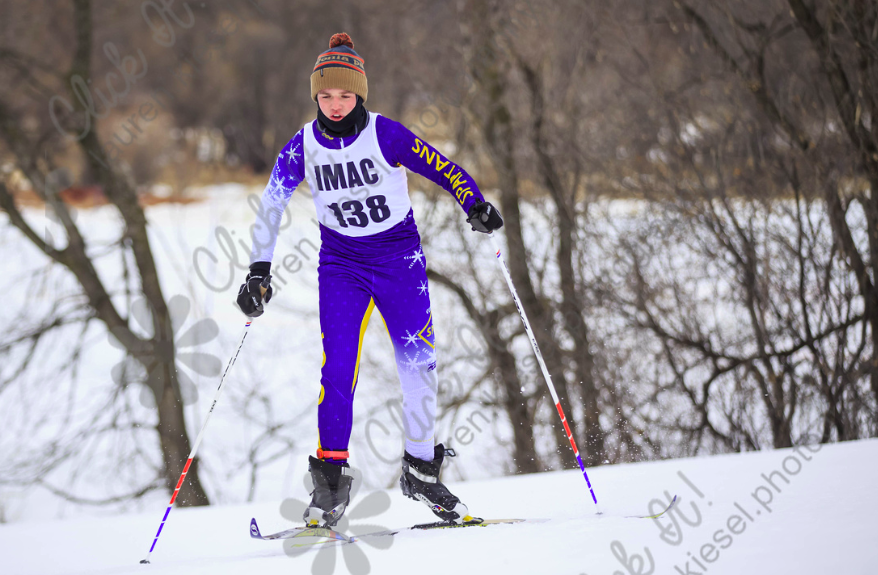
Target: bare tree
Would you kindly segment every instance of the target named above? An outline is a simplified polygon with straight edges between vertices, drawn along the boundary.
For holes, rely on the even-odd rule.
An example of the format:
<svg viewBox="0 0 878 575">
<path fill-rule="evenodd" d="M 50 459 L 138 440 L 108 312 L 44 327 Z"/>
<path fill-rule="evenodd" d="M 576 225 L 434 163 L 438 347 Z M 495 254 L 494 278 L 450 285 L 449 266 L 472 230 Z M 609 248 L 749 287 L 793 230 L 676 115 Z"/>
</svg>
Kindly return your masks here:
<svg viewBox="0 0 878 575">
<path fill-rule="evenodd" d="M 878 22 L 878 8 L 873 3 L 854 1 L 835 2 L 822 8 L 809 6 L 801 0 L 770 3 L 757 21 L 726 6 L 680 4 L 686 18 L 696 26 L 707 44 L 728 68 L 749 88 L 758 107 L 778 132 L 801 151 L 792 156 L 792 171 L 816 175 L 823 186 L 819 191 L 825 202 L 836 245 L 856 279 L 865 306 L 864 313 L 873 335 L 878 327 L 878 290 L 873 279 L 878 271 L 878 197 L 866 191 L 878 189 L 878 132 L 875 121 L 878 105 L 875 87 L 878 80 L 878 43 L 874 31 Z M 858 204 L 865 213 L 867 244 L 859 246 L 848 215 L 853 204 Z M 878 366 L 872 365 L 870 374 L 873 397 L 878 401 Z M 866 185 L 855 183 L 852 194 L 846 193 L 843 179 L 857 178 Z M 805 87 L 804 94 L 790 98 L 789 86 Z M 872 357 L 878 355 L 878 339 L 871 337 Z M 839 154 L 849 154 L 850 160 L 839 163 Z M 808 67 L 792 65 L 795 58 Z M 826 154 L 827 148 L 833 148 L 834 154 Z"/>
<path fill-rule="evenodd" d="M 147 233 L 147 222 L 133 185 L 106 161 L 101 143 L 95 129 L 87 123 L 91 116 L 83 109 L 62 119 L 64 128 L 71 135 L 76 135 L 77 147 L 87 160 L 90 171 L 110 203 L 116 207 L 124 223 L 124 232 L 117 246 L 130 255 L 135 263 L 139 280 L 139 288 L 152 310 L 152 337 L 146 340 L 135 333 L 112 299 L 114 293 L 99 276 L 89 253 L 89 247 L 67 204 L 54 194 L 46 194 L 52 188 L 46 177 L 57 168 L 54 155 L 57 150 L 53 126 L 44 124 L 33 130 L 27 128 L 28 113 L 22 114 L 13 105 L 25 107 L 28 97 L 47 107 L 52 91 L 46 80 L 68 84 L 68 101 L 76 101 L 76 95 L 70 87 L 90 77 L 93 46 L 93 12 L 89 0 L 76 0 L 73 4 L 72 20 L 75 39 L 69 65 L 65 70 L 56 70 L 48 65 L 36 64 L 37 58 L 10 50 L 6 51 L 1 61 L 14 70 L 19 91 L 16 105 L 0 100 L 0 133 L 17 166 L 43 201 L 52 207 L 66 234 L 67 245 L 58 249 L 28 224 L 6 184 L 0 183 L 0 204 L 14 226 L 51 261 L 65 268 L 76 278 L 91 316 L 101 321 L 125 349 L 148 372 L 159 421 L 156 428 L 164 463 L 162 472 L 167 490 L 173 490 L 190 451 L 179 381 L 175 367 L 175 351 L 171 316 L 161 288 Z M 189 469 L 187 482 L 178 500 L 181 505 L 204 505 L 209 501 L 199 480 L 197 460 Z M 63 319 L 51 318 L 50 322 L 30 337 L 34 341 L 49 329 L 65 323 Z M 23 61 L 33 61 L 33 65 L 25 68 L 17 64 Z"/>
<path fill-rule="evenodd" d="M 869 370 L 871 287 L 864 241 L 871 236 L 867 169 L 857 144 L 841 129 L 839 106 L 826 99 L 830 82 L 808 74 L 819 62 L 805 58 L 813 40 L 800 29 L 800 6 L 768 5 L 746 11 L 708 2 L 680 7 L 633 3 L 628 17 L 648 24 L 642 35 L 620 16 L 608 22 L 626 37 L 611 65 L 630 88 L 623 99 L 641 127 L 621 142 L 619 192 L 649 199 L 634 229 L 620 229 L 615 265 L 627 270 L 623 290 L 608 284 L 603 288 L 633 326 L 657 337 L 651 352 L 663 369 L 658 372 L 651 402 L 668 407 L 653 416 L 654 443 L 673 441 L 683 450 L 735 450 L 790 446 L 809 434 L 825 441 L 858 437 L 874 432 L 875 397 L 869 398 L 863 378 Z M 837 54 L 846 69 L 872 70 L 868 59 L 847 59 Z M 674 410 L 675 397 L 685 398 L 692 410 Z M 839 6 L 841 19 L 851 15 Z M 798 20 L 788 17 L 790 6 Z"/>
</svg>

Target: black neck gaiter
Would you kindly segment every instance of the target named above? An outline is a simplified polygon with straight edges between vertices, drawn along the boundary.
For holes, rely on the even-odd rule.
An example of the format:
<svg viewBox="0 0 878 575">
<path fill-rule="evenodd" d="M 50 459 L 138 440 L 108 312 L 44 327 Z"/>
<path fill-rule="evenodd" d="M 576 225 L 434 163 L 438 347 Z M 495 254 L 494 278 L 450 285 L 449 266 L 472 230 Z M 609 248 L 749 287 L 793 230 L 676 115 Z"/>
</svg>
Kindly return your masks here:
<svg viewBox="0 0 878 575">
<path fill-rule="evenodd" d="M 363 99 L 357 95 L 357 103 L 350 113 L 338 121 L 333 121 L 324 115 L 318 104 L 318 113 L 317 117 L 320 130 L 333 137 L 345 138 L 359 133 L 365 128 L 368 121 L 368 113 L 363 104 Z"/>
</svg>

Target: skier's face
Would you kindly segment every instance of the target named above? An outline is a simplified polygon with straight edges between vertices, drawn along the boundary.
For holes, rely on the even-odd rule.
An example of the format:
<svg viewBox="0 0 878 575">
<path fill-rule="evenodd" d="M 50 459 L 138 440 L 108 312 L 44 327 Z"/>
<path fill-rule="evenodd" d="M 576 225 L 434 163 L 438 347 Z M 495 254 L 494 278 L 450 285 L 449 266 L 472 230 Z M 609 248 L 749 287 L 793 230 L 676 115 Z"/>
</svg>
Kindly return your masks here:
<svg viewBox="0 0 878 575">
<path fill-rule="evenodd" d="M 320 108 L 324 115 L 333 121 L 338 121 L 344 118 L 352 111 L 356 104 L 357 99 L 355 93 L 341 89 L 334 88 L 320 90 L 317 95 L 317 100 Z"/>
</svg>

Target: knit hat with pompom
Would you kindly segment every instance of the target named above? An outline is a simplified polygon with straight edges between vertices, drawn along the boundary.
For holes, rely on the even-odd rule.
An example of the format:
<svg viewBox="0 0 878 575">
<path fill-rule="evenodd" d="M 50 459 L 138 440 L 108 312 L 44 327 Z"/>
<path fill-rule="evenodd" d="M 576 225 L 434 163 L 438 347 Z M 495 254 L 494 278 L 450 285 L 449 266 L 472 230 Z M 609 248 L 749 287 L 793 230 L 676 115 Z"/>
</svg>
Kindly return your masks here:
<svg viewBox="0 0 878 575">
<path fill-rule="evenodd" d="M 368 86 L 364 66 L 364 60 L 354 50 L 354 44 L 349 35 L 345 33 L 337 33 L 331 37 L 328 50 L 319 55 L 311 77 L 311 91 L 312 99 L 316 102 L 318 92 L 323 89 L 337 88 L 350 91 L 362 97 L 363 101 L 367 100 Z"/>
</svg>

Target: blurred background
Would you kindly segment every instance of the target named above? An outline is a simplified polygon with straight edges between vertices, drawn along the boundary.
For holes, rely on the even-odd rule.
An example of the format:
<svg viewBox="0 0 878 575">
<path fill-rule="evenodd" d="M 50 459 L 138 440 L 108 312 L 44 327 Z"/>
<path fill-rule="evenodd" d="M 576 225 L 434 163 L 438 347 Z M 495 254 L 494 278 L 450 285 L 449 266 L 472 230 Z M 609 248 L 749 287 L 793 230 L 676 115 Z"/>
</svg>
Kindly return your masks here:
<svg viewBox="0 0 878 575">
<path fill-rule="evenodd" d="M 317 114 L 308 79 L 316 58 L 335 32 L 349 32 L 365 64 L 370 86 L 367 108 L 402 122 L 470 172 L 502 213 L 509 266 L 587 466 L 856 440 L 878 435 L 878 196 L 878 6 L 861 0 L 357 1 L 210 0 L 0 0 L 0 320 L 0 522 L 162 508 L 175 484 L 245 321 L 232 302 L 246 273 L 255 205 L 282 145 Z M 439 438 L 459 450 L 448 477 L 461 480 L 577 467 L 487 240 L 476 236 L 443 190 L 411 173 L 409 184 L 427 256 L 440 375 Z M 287 210 L 275 259 L 275 298 L 248 336 L 178 502 L 185 506 L 305 497 L 300 478 L 315 447 L 321 351 L 316 286 L 318 235 L 304 183 Z M 391 487 L 399 475 L 401 395 L 384 323 L 372 320 L 364 346 L 351 452 L 370 487 Z"/>
</svg>

